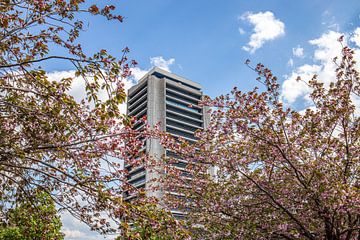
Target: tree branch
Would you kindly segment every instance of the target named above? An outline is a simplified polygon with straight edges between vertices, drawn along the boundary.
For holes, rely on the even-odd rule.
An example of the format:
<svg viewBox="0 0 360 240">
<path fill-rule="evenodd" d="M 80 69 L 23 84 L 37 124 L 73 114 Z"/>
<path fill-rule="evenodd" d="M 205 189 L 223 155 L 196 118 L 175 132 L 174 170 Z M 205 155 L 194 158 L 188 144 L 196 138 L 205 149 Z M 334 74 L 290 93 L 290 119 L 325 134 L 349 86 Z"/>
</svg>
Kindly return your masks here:
<svg viewBox="0 0 360 240">
<path fill-rule="evenodd" d="M 51 59 L 59 59 L 73 61 L 80 62 L 95 63 L 100 61 L 94 61 L 83 59 L 78 59 L 69 57 L 57 56 L 50 56 L 48 57 L 47 57 L 39 59 L 31 60 L 18 63 L 11 64 L 5 65 L 0 65 L 0 69 L 4 68 L 8 68 L 25 65 L 28 64 L 35 63 Z"/>
</svg>

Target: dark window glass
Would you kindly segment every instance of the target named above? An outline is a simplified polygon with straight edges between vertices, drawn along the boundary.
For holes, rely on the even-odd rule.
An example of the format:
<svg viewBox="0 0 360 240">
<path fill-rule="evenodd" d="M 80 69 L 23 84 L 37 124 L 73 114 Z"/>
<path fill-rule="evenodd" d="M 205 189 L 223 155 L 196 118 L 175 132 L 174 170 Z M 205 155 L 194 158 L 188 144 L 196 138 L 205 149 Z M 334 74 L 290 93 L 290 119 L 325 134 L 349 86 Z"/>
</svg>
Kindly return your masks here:
<svg viewBox="0 0 360 240">
<path fill-rule="evenodd" d="M 137 179 L 133 181 L 129 181 L 129 183 L 131 183 L 133 185 L 142 184 L 140 183 L 145 183 L 146 179 L 146 177 L 144 176 L 142 177 Z"/>
<path fill-rule="evenodd" d="M 167 120 L 166 123 L 166 124 L 180 128 L 191 131 L 193 132 L 197 130 L 198 128 L 188 126 L 184 124 L 179 123 L 171 120 Z"/>
<path fill-rule="evenodd" d="M 191 107 L 187 104 L 181 103 L 183 102 L 176 101 L 172 99 L 166 98 L 166 103 L 168 103 L 172 105 L 178 106 L 184 108 L 185 108 L 190 111 L 197 113 L 201 113 L 201 110 L 196 108 Z"/>
<path fill-rule="evenodd" d="M 166 130 L 169 133 L 175 134 L 179 136 L 189 138 L 195 140 L 196 140 L 196 139 L 193 134 L 190 134 L 185 132 L 170 128 L 171 127 L 167 127 Z"/>
<path fill-rule="evenodd" d="M 195 105 L 199 104 L 197 103 L 199 102 L 189 98 L 187 98 L 182 95 L 177 94 L 173 92 L 167 91 L 166 90 L 166 95 L 176 98 L 183 99 L 185 99 L 183 100 L 191 103 Z"/>
<path fill-rule="evenodd" d="M 146 83 L 143 87 L 141 87 L 137 90 L 129 95 L 129 101 L 132 102 L 135 100 L 131 98 L 135 97 L 134 96 L 148 86 L 147 85 Z"/>
<path fill-rule="evenodd" d="M 191 124 L 199 127 L 202 127 L 202 123 L 185 117 L 181 116 L 171 113 L 167 112 L 166 115 L 168 117 Z"/>
<path fill-rule="evenodd" d="M 166 104 L 168 105 L 166 105 L 167 109 L 168 109 L 175 112 L 182 114 L 186 116 L 200 120 L 201 120 L 201 115 L 198 115 L 194 113 L 192 113 L 188 111 Z"/>
<path fill-rule="evenodd" d="M 193 93 L 189 91 L 185 90 L 181 88 L 179 88 L 170 84 L 166 84 L 166 88 L 171 89 L 184 94 L 200 100 L 201 99 L 201 95 Z"/>
</svg>

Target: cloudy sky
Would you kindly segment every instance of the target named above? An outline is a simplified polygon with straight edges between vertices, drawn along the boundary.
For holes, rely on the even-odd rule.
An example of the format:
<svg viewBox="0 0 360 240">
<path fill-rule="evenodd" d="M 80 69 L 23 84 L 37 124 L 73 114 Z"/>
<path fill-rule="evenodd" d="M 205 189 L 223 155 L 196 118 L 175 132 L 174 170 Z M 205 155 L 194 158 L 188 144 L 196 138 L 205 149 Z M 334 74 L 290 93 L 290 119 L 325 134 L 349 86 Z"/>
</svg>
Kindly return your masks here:
<svg viewBox="0 0 360 240">
<path fill-rule="evenodd" d="M 284 102 L 299 110 L 309 107 L 307 96 L 308 90 L 306 84 L 295 80 L 300 75 L 304 81 L 317 72 L 319 79 L 326 83 L 334 79 L 332 58 L 338 55 L 341 47 L 337 39 L 344 34 L 347 44 L 355 48 L 360 48 L 360 0 L 272 0 L 222 0 L 123 0 L 114 2 L 125 19 L 124 24 L 109 23 L 98 18 L 86 19 L 90 30 L 82 34 L 81 40 L 85 50 L 90 53 L 101 48 L 106 48 L 116 56 L 120 56 L 122 47 L 128 46 L 131 50 L 130 57 L 139 62 L 138 68 L 133 69 L 134 79 L 138 79 L 153 66 L 157 66 L 202 84 L 205 93 L 213 97 L 228 92 L 235 86 L 244 91 L 250 90 L 257 85 L 255 80 L 256 74 L 244 65 L 245 60 L 250 59 L 253 64 L 261 62 L 272 70 L 280 79 L 282 86 L 282 97 Z M 64 216 L 64 228 L 68 239 L 89 239 L 95 235 L 86 231 L 86 227 L 66 216 Z M 49 63 L 47 67 L 52 73 L 51 77 L 58 78 L 74 71 L 69 64 Z M 73 92 L 77 94 L 78 83 Z M 127 86 L 134 84 L 129 80 Z"/>
</svg>

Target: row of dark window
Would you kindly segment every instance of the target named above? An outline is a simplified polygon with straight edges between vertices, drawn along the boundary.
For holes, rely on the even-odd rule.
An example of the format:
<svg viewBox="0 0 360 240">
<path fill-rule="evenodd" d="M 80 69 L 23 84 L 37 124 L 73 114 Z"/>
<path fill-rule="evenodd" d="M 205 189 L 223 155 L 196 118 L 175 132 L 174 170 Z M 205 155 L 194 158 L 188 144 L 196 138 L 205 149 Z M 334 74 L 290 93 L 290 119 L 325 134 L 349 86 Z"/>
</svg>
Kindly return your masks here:
<svg viewBox="0 0 360 240">
<path fill-rule="evenodd" d="M 141 113 L 137 118 L 139 119 L 146 115 L 147 101 L 147 83 L 144 84 L 144 85 L 140 87 L 128 96 L 129 97 L 128 102 L 128 112 L 131 116 L 135 116 L 140 113 Z M 128 183 L 140 189 L 140 188 L 144 188 L 146 181 L 146 174 L 143 175 L 143 176 L 132 179 L 133 177 L 137 175 L 141 175 L 141 173 L 146 173 L 144 167 L 142 167 L 127 165 L 126 169 L 130 172 L 134 169 L 138 168 L 138 169 L 132 172 L 127 175 Z M 133 127 L 133 129 L 137 130 L 141 130 L 141 129 L 144 125 L 143 121 L 138 121 Z M 130 193 L 126 193 L 124 197 L 128 197 Z M 146 146 L 146 141 L 144 141 L 144 145 L 142 146 Z M 142 106 L 139 108 L 137 107 Z M 132 199 L 136 199 L 136 196 L 135 198 Z"/>
<path fill-rule="evenodd" d="M 140 173 L 145 171 L 144 167 L 142 167 L 133 172 L 128 174 L 127 179 L 130 179 L 134 176 Z"/>
<path fill-rule="evenodd" d="M 172 105 L 177 106 L 183 108 L 184 108 L 189 111 L 196 113 L 201 113 L 201 109 L 193 107 L 188 104 L 183 103 L 183 102 L 172 99 L 168 97 L 166 99 L 166 103 Z"/>
<path fill-rule="evenodd" d="M 178 136 L 188 138 L 192 140 L 197 140 L 195 136 L 193 135 L 195 134 L 191 134 L 177 129 L 172 128 L 169 126 L 166 127 L 166 132 L 177 135 Z"/>
<path fill-rule="evenodd" d="M 194 132 L 198 129 L 200 128 L 193 127 L 185 124 L 179 123 L 179 122 L 168 119 L 167 118 L 166 123 L 167 125 L 176 127 L 184 129 L 189 131 Z"/>
<path fill-rule="evenodd" d="M 180 94 L 176 92 L 171 91 L 167 89 L 166 90 L 166 96 L 169 96 L 175 98 L 180 98 L 184 100 L 185 101 L 190 102 L 188 103 L 196 105 L 198 104 L 198 100 L 195 100 L 191 98 L 187 97 L 188 96 L 184 94 Z"/>
<path fill-rule="evenodd" d="M 186 89 L 180 88 L 171 84 L 166 83 L 166 89 L 170 89 L 183 94 L 199 100 L 201 99 L 201 93 L 197 94 L 193 92 L 185 90 Z"/>
<path fill-rule="evenodd" d="M 167 110 L 171 110 L 172 111 L 180 114 L 191 119 L 195 119 L 200 120 L 202 119 L 202 116 L 198 114 L 194 113 L 191 112 L 175 106 L 168 104 L 167 103 L 166 108 Z"/>
<path fill-rule="evenodd" d="M 131 181 L 128 182 L 133 185 L 141 184 L 145 183 L 146 179 L 146 176 L 142 176 L 142 177 L 135 179 Z"/>
<path fill-rule="evenodd" d="M 171 84 L 166 84 L 166 109 L 168 110 L 166 113 L 166 130 L 168 133 L 187 138 L 196 141 L 194 134 L 196 130 L 203 127 L 202 114 L 201 109 L 197 107 L 198 103 L 201 99 L 201 94 L 197 94 L 175 86 Z M 186 161 L 181 161 L 181 158 L 175 153 L 168 150 L 166 152 L 166 156 L 169 157 L 175 158 L 171 164 L 173 166 L 182 169 L 180 174 L 184 177 L 190 177 L 191 179 L 191 174 L 185 170 L 187 165 Z M 185 218 L 185 214 L 177 212 L 176 211 L 181 209 L 173 209 L 172 215 L 177 219 L 181 220 Z M 179 201 L 184 201 L 184 197 L 179 195 Z"/>
<path fill-rule="evenodd" d="M 174 113 L 167 111 L 166 113 L 166 117 L 178 120 L 192 125 L 196 126 L 200 128 L 202 127 L 202 123 L 201 121 L 197 121 L 190 117 L 186 116 L 184 116 L 176 114 L 176 110 L 175 112 L 174 110 L 175 113 Z"/>
<path fill-rule="evenodd" d="M 138 87 L 138 89 L 133 92 L 128 96 L 129 100 L 130 103 L 135 101 L 141 96 L 143 95 L 141 94 L 135 98 L 133 97 L 136 95 L 140 92 L 144 90 L 146 87 L 147 89 L 147 82 L 146 84 L 142 85 L 144 86 Z"/>
<path fill-rule="evenodd" d="M 143 103 L 147 101 L 147 92 L 144 92 L 144 93 L 140 95 L 142 96 L 135 101 L 128 105 L 128 112 L 130 112 Z"/>
</svg>

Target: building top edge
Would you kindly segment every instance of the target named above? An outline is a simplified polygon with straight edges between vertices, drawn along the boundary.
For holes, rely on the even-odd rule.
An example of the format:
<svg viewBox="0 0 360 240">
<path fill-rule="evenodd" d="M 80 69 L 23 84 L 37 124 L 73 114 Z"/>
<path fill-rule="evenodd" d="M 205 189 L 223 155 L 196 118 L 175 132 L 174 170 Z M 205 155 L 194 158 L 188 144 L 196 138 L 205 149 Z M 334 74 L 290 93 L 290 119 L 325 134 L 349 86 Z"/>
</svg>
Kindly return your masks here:
<svg viewBox="0 0 360 240">
<path fill-rule="evenodd" d="M 201 91 L 202 87 L 201 85 L 193 81 L 187 79 L 176 74 L 169 72 L 158 67 L 154 67 L 140 79 L 136 85 L 138 85 L 145 81 L 146 80 L 148 76 L 154 75 L 160 77 L 158 76 L 162 76 L 171 79 L 176 80 L 191 86 L 192 87 L 197 88 L 197 90 Z"/>
</svg>

